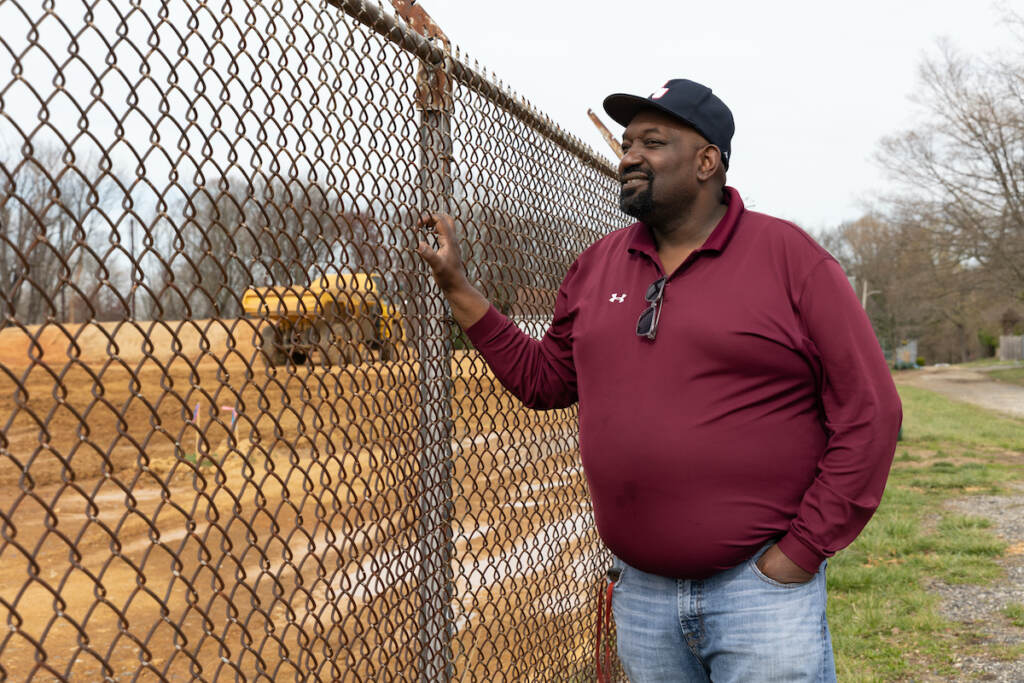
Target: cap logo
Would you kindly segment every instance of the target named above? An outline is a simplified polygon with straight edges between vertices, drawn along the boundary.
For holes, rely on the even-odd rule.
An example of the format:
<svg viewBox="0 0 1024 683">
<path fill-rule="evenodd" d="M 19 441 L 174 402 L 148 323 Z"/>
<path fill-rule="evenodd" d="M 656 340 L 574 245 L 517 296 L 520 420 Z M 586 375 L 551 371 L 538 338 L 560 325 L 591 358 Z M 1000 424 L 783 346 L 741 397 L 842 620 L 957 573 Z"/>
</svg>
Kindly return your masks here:
<svg viewBox="0 0 1024 683">
<path fill-rule="evenodd" d="M 665 95 L 668 91 L 668 87 L 663 87 L 651 94 L 650 99 L 659 99 Z"/>
</svg>

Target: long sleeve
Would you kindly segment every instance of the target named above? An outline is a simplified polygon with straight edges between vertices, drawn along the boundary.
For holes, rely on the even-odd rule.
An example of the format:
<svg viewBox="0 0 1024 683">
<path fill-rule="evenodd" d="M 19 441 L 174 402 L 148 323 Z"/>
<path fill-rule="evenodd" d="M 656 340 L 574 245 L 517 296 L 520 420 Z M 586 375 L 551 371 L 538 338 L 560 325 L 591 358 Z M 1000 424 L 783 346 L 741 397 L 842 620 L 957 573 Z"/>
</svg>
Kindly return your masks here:
<svg viewBox="0 0 1024 683">
<path fill-rule="evenodd" d="M 576 375 L 573 361 L 572 338 L 573 310 L 570 302 L 572 295 L 572 281 L 576 268 L 575 264 L 567 275 L 558 294 L 552 324 L 541 341 L 530 338 L 509 319 L 492 306 L 484 317 L 466 331 L 473 344 L 482 354 L 499 381 L 530 408 L 549 409 L 571 406 L 577 399 Z"/>
<path fill-rule="evenodd" d="M 880 503 L 891 464 L 902 417 L 901 404 L 886 363 L 870 324 L 839 265 L 827 258 L 816 266 L 806 280 L 798 303 L 801 316 L 821 361 L 820 395 L 828 438 L 826 450 L 820 461 L 816 477 L 804 496 L 797 515 L 778 546 L 788 557 L 808 571 L 815 571 L 822 560 L 852 542 L 867 523 Z"/>
</svg>

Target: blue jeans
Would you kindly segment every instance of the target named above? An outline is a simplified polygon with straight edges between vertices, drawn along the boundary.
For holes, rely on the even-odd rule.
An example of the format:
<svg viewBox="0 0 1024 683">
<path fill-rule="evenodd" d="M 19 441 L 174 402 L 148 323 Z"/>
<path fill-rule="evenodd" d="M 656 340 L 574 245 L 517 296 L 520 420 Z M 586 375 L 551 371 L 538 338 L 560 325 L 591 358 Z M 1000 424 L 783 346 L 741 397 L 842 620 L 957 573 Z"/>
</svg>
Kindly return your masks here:
<svg viewBox="0 0 1024 683">
<path fill-rule="evenodd" d="M 631 683 L 709 681 L 716 683 L 743 682 L 835 682 L 836 678 L 830 635 L 826 617 L 825 562 L 811 581 L 801 584 L 781 584 L 760 573 L 755 564 L 767 545 L 745 563 L 702 580 L 678 580 L 646 573 L 615 560 L 620 573 L 612 595 L 619 658 Z"/>
</svg>

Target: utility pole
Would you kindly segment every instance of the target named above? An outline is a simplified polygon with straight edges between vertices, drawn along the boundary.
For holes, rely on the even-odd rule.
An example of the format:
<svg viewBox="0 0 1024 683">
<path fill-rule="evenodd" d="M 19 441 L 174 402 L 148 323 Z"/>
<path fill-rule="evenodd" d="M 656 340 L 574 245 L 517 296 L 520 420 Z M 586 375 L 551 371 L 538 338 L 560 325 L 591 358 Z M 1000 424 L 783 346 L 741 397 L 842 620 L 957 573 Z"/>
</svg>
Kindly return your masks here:
<svg viewBox="0 0 1024 683">
<path fill-rule="evenodd" d="M 869 284 L 867 278 L 863 279 L 861 301 L 863 310 L 866 310 L 867 301 L 869 296 L 876 294 L 880 294 L 882 292 L 878 290 L 873 290 L 869 291 L 868 286 Z"/>
</svg>

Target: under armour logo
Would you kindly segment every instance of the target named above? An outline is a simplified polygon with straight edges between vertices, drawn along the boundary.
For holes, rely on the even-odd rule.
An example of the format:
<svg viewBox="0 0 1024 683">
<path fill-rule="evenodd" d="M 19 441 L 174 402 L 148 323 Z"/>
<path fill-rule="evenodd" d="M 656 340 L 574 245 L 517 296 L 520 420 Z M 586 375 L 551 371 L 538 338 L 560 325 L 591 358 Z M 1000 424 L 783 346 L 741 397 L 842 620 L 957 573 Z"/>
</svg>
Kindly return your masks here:
<svg viewBox="0 0 1024 683">
<path fill-rule="evenodd" d="M 616 293 L 612 293 L 609 299 L 609 302 L 619 303 L 623 303 L 625 301 L 627 294 L 625 293 L 620 294 Z"/>
</svg>

